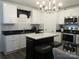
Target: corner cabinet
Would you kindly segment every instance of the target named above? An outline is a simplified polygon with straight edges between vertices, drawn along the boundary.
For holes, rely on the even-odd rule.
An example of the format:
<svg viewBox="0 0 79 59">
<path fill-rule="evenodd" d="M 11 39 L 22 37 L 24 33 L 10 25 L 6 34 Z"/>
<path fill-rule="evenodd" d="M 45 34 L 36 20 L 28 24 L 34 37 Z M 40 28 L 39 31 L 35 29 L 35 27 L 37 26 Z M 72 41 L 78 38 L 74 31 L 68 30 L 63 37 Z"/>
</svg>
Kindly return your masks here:
<svg viewBox="0 0 79 59">
<path fill-rule="evenodd" d="M 4 3 L 2 3 L 3 7 L 3 24 L 15 24 L 16 23 L 17 15 L 17 9 L 16 5 L 9 3 L 2 2 Z"/>
</svg>

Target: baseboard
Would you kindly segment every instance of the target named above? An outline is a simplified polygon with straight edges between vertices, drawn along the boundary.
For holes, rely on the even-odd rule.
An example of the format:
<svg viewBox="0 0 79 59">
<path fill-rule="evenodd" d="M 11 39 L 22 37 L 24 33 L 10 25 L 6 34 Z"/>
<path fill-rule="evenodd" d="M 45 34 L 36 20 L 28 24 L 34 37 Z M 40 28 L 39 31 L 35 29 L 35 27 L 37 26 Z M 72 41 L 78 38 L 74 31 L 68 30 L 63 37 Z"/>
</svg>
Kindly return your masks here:
<svg viewBox="0 0 79 59">
<path fill-rule="evenodd" d="M 20 48 L 22 49 L 18 49 L 10 52 L 2 52 L 3 55 L 8 55 L 9 54 L 14 53 L 20 50 L 24 49 L 26 48 Z"/>
</svg>

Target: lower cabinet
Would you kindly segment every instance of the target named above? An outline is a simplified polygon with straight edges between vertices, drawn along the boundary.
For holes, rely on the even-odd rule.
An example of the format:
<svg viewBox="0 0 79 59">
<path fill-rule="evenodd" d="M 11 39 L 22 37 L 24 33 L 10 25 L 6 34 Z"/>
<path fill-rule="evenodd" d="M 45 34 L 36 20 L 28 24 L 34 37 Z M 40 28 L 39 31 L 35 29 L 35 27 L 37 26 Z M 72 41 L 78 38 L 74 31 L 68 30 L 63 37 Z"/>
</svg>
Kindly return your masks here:
<svg viewBox="0 0 79 59">
<path fill-rule="evenodd" d="M 19 49 L 27 47 L 26 46 L 26 38 L 25 34 L 22 34 L 18 35 L 11 35 L 5 36 L 4 41 L 5 41 L 4 44 L 5 42 L 4 53 L 6 54 L 10 52 L 12 52 Z"/>
<path fill-rule="evenodd" d="M 54 41 L 61 42 L 62 40 L 62 38 L 61 33 L 55 33 L 59 35 L 55 37 L 54 36 Z"/>
<path fill-rule="evenodd" d="M 26 38 L 25 34 L 23 35 L 16 36 L 18 37 L 17 40 L 17 45 L 18 49 L 25 48 L 26 46 Z"/>
<path fill-rule="evenodd" d="M 5 52 L 8 52 L 13 51 L 17 49 L 16 42 L 16 40 L 6 40 L 5 47 Z"/>
</svg>

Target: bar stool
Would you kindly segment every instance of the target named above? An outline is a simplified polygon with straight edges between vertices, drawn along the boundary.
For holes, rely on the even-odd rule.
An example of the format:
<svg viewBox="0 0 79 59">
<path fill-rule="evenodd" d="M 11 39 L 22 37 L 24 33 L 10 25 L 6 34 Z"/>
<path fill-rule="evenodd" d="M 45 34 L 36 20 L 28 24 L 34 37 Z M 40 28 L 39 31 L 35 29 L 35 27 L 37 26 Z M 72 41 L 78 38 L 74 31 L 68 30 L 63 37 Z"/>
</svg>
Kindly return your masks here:
<svg viewBox="0 0 79 59">
<path fill-rule="evenodd" d="M 42 44 L 44 45 L 36 46 L 35 49 L 35 59 L 54 59 L 52 48 L 52 46 L 48 44 Z"/>
</svg>

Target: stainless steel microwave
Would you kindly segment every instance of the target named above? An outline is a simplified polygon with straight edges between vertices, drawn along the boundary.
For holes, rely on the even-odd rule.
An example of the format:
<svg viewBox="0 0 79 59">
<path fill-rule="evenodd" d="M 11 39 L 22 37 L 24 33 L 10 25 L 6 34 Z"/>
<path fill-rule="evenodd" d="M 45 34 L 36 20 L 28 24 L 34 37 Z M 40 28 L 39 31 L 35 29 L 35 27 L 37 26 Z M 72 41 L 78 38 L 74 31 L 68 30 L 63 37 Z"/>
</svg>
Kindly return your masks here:
<svg viewBox="0 0 79 59">
<path fill-rule="evenodd" d="M 78 34 L 74 35 L 76 34 L 67 33 L 63 33 L 62 36 L 62 40 L 66 42 L 69 42 L 79 44 L 79 35 Z"/>
<path fill-rule="evenodd" d="M 79 16 L 74 16 L 72 17 L 64 17 L 64 23 L 67 24 L 78 24 L 79 22 Z"/>
</svg>

